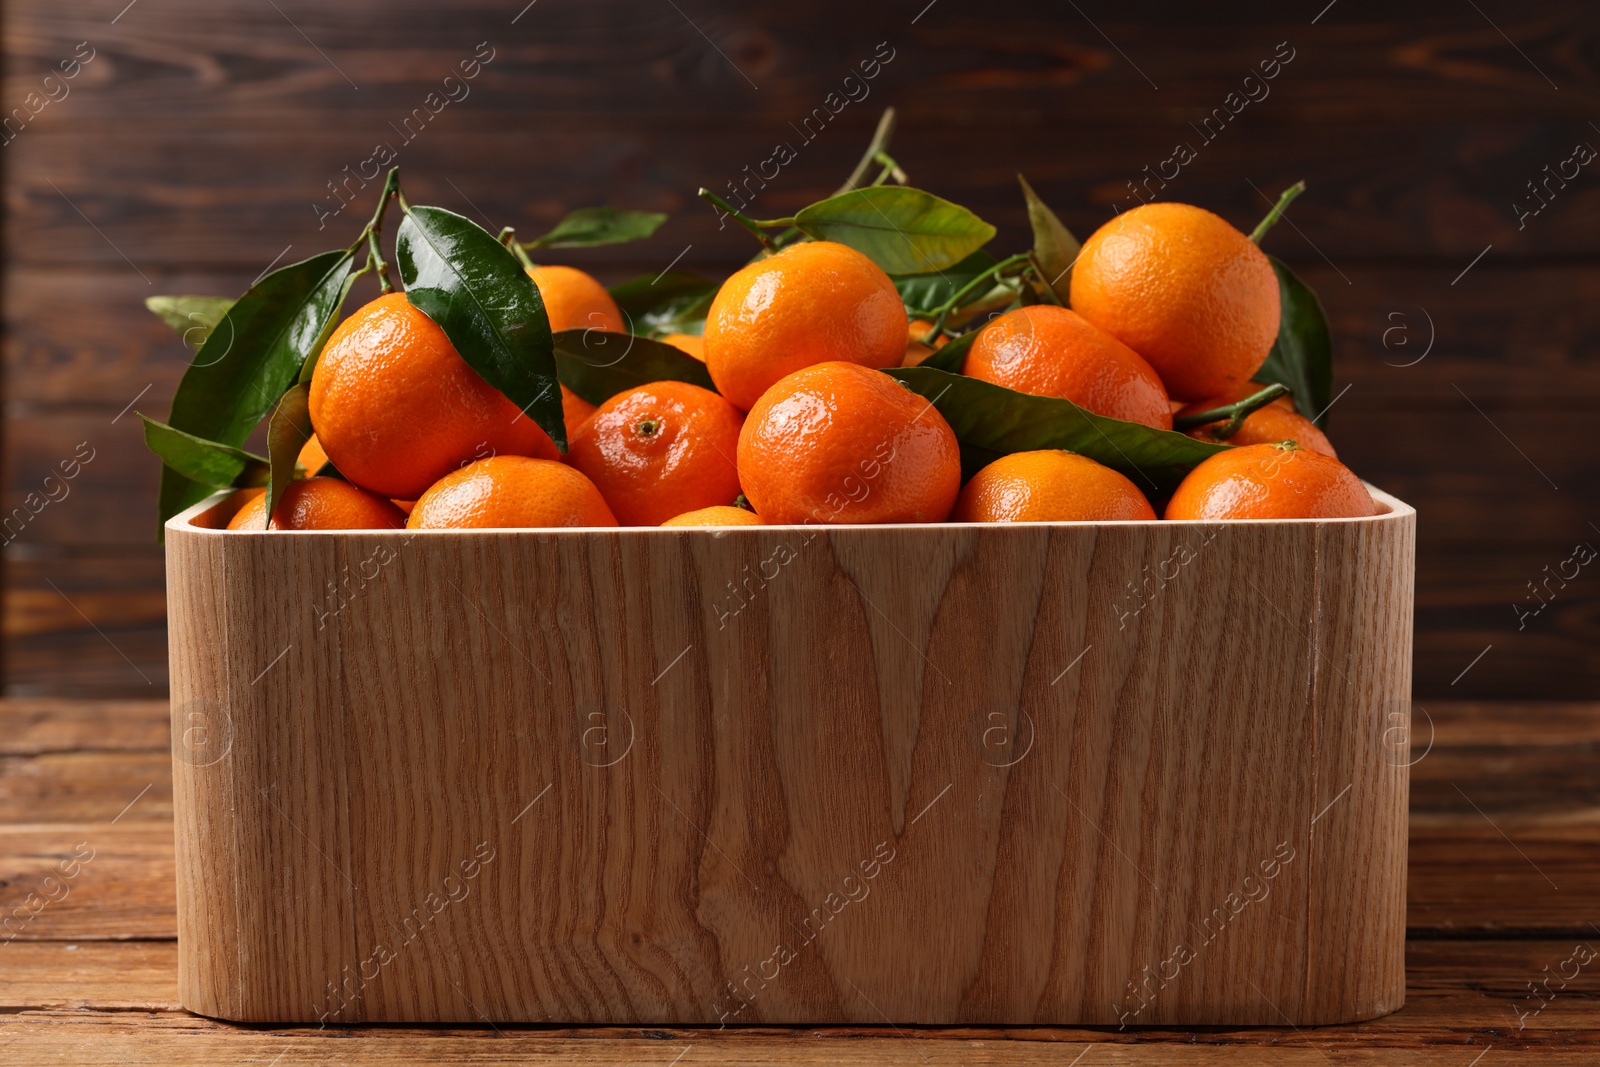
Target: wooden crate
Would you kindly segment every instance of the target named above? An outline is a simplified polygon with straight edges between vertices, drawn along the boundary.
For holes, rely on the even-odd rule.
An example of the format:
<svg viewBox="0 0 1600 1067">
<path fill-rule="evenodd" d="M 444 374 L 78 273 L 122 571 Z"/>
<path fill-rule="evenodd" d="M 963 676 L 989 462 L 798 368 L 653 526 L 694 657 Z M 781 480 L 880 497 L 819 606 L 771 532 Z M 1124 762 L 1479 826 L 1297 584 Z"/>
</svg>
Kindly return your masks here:
<svg viewBox="0 0 1600 1067">
<path fill-rule="evenodd" d="M 884 527 L 297 533 L 221 533 L 227 511 L 209 501 L 167 525 L 182 1003 L 201 1014 L 254 1022 L 877 1023 L 1309 1025 L 1372 1018 L 1402 1005 L 1414 511 L 1376 491 L 1383 515 L 1361 520 Z"/>
</svg>

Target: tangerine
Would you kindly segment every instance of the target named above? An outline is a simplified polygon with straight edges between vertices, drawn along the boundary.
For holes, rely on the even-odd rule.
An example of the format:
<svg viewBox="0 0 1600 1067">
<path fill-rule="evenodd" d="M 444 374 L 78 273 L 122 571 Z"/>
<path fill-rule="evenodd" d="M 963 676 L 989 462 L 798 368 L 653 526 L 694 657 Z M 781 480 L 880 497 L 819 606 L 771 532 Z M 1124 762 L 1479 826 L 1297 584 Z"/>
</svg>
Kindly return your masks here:
<svg viewBox="0 0 1600 1067">
<path fill-rule="evenodd" d="M 563 420 L 567 431 L 568 441 L 571 441 L 578 428 L 595 410 L 595 406 L 562 384 L 560 388 L 562 398 Z"/>
<path fill-rule="evenodd" d="M 615 527 L 618 523 L 596 487 L 580 472 L 563 463 L 510 455 L 485 458 L 443 476 L 418 499 L 405 525 L 411 529 L 587 527 Z"/>
<path fill-rule="evenodd" d="M 564 265 L 540 265 L 526 271 L 534 281 L 541 295 L 552 332 L 573 329 L 596 329 L 621 333 L 628 332 L 621 312 L 612 296 L 597 279 L 582 270 Z"/>
<path fill-rule="evenodd" d="M 309 398 L 311 421 L 323 449 L 344 477 L 384 497 L 413 500 L 446 473 L 475 458 L 496 453 L 555 458 L 560 454 L 550 436 L 462 360 L 441 328 L 399 293 L 389 293 L 359 308 L 331 334 L 314 369 Z"/>
<path fill-rule="evenodd" d="M 1376 513 L 1376 507 L 1365 485 L 1343 463 L 1319 452 L 1290 443 L 1244 445 L 1210 456 L 1191 471 L 1178 487 L 1167 506 L 1164 517 L 1169 520 L 1282 519 L 1319 519 L 1365 517 Z"/>
<path fill-rule="evenodd" d="M 960 490 L 960 447 L 950 426 L 932 404 L 887 375 L 852 362 L 829 361 L 805 367 L 779 380 L 761 396 L 747 417 L 738 441 L 738 469 L 745 494 L 764 522 L 775 525 L 807 523 L 900 523 L 945 521 Z"/>
<path fill-rule="evenodd" d="M 339 478 L 329 477 L 311 477 L 289 481 L 283 490 L 270 525 L 266 521 L 266 494 L 263 490 L 254 495 L 234 516 L 227 526 L 228 530 L 332 530 L 399 529 L 405 525 L 405 514 L 391 502 Z"/>
<path fill-rule="evenodd" d="M 948 337 L 941 337 L 931 346 L 926 343 L 926 338 L 933 328 L 932 322 L 922 319 L 913 319 L 908 324 L 906 349 L 902 361 L 901 366 L 916 366 L 923 362 L 948 341 Z"/>
<path fill-rule="evenodd" d="M 660 524 L 664 527 L 709 527 L 732 526 L 759 526 L 764 524 L 758 515 L 745 509 L 729 505 L 718 505 L 683 513 Z"/>
<path fill-rule="evenodd" d="M 1040 522 L 1156 520 L 1156 513 L 1138 487 L 1122 474 L 1081 455 L 1060 450 L 1042 450 L 1008 454 L 980 469 L 960 492 L 953 519 L 962 522 Z"/>
<path fill-rule="evenodd" d="M 1135 422 L 1160 429 L 1172 429 L 1172 413 L 1165 387 L 1154 369 L 1133 350 L 1071 309 L 1041 304 L 1019 308 L 1000 316 L 980 330 L 966 355 L 962 373 L 1024 393 L 1063 398 L 1095 414 Z"/>
<path fill-rule="evenodd" d="M 622 525 L 657 525 L 684 512 L 732 502 L 741 490 L 735 458 L 744 415 L 730 403 L 713 391 L 685 382 L 661 381 L 622 392 L 605 401 L 575 434 L 567 460 L 595 484 Z"/>
<path fill-rule="evenodd" d="M 307 476 L 314 476 L 328 462 L 328 458 L 316 435 L 311 434 L 297 455 L 296 463 L 306 471 Z"/>
<path fill-rule="evenodd" d="M 1221 395 L 1248 381 L 1266 360 L 1277 336 L 1280 316 L 1279 283 L 1270 261 L 1250 239 L 1217 215 L 1191 205 L 1164 202 L 1140 205 L 1104 224 L 1084 244 L 1071 274 L 1070 305 L 1081 315 L 1140 354 L 1157 371 L 1171 396 L 1185 400 Z"/>
<path fill-rule="evenodd" d="M 670 333 L 660 339 L 665 343 L 671 345 L 690 355 L 701 362 L 705 362 L 704 337 L 680 333 Z"/>
<path fill-rule="evenodd" d="M 770 386 L 787 375 L 820 362 L 846 361 L 872 368 L 898 367 L 906 354 L 908 321 L 904 305 L 889 276 L 863 253 L 833 241 L 804 241 L 742 268 L 725 281 L 711 304 L 705 326 L 704 340 L 707 368 L 720 393 L 747 412 Z"/>
</svg>

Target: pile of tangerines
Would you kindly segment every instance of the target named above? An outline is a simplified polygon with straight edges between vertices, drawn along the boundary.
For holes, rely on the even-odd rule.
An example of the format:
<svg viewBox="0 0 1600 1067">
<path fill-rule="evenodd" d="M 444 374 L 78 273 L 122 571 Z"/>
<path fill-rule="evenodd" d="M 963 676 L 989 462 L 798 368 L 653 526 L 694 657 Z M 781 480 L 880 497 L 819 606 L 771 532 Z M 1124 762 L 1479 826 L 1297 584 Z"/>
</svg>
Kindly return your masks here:
<svg viewBox="0 0 1600 1067">
<path fill-rule="evenodd" d="M 680 381 L 659 381 L 620 392 L 594 408 L 562 385 L 568 452 L 466 364 L 439 327 L 400 293 L 387 293 L 355 311 L 327 338 L 310 383 L 311 438 L 299 461 L 310 472 L 330 461 L 340 476 L 297 479 L 284 491 L 270 529 L 579 527 L 1153 520 L 1152 502 L 1129 477 L 1078 454 L 1054 450 L 1006 454 L 964 480 L 957 436 L 933 404 L 882 371 L 928 359 L 942 341 L 924 345 L 932 323 L 911 320 L 893 280 L 863 252 L 828 240 L 802 240 L 757 259 L 725 280 L 710 306 L 701 336 L 670 334 L 664 340 L 703 361 L 716 390 Z M 1216 214 L 1181 203 L 1152 203 L 1120 214 L 1091 235 L 1071 269 L 1069 307 L 1043 302 L 1012 308 L 983 325 L 965 354 L 960 373 L 1024 393 L 1066 399 L 1093 413 L 1170 431 L 1176 415 L 1213 411 L 1261 390 L 1253 381 L 1279 336 L 1280 290 L 1273 268 L 1254 242 Z M 1374 501 L 1319 429 L 1284 396 L 1230 426 L 1225 449 L 1197 464 L 1163 505 L 1165 519 L 1337 518 L 1373 515 Z M 611 295 L 595 278 L 569 266 L 532 268 L 552 330 L 630 331 Z M 266 525 L 264 489 L 251 489 L 229 529 L 260 529 Z M 1203 440 L 1216 440 L 1221 420 L 1186 431 Z"/>
</svg>

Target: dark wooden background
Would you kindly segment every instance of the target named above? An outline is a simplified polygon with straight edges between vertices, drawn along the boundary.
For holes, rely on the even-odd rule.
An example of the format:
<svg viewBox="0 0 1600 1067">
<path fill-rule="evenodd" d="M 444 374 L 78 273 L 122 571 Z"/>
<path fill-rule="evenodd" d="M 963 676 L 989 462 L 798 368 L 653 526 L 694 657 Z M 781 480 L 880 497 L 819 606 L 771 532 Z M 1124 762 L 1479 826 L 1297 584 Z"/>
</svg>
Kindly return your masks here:
<svg viewBox="0 0 1600 1067">
<path fill-rule="evenodd" d="M 86 441 L 96 458 L 4 548 L 4 686 L 7 694 L 161 695 L 165 684 L 163 563 L 153 537 L 156 473 L 128 406 L 163 415 L 187 353 L 140 304 L 154 293 L 238 293 L 267 265 L 349 243 L 376 190 L 319 234 L 315 204 L 382 141 L 397 149 L 410 198 L 535 233 L 572 207 L 599 203 L 672 212 L 672 220 L 649 242 L 566 257 L 612 281 L 672 264 L 712 272 L 741 263 L 752 245 L 693 199 L 698 185 L 721 189 L 789 140 L 800 154 L 759 196 L 753 211 L 781 215 L 831 190 L 851 167 L 885 104 L 902 115 L 894 150 L 915 182 L 968 205 L 1001 227 L 1001 248 L 1021 247 L 1027 231 L 1013 174 L 1022 170 L 1082 238 L 1127 200 L 1126 182 L 1188 140 L 1199 153 L 1163 195 L 1208 206 L 1247 230 L 1268 207 L 1263 197 L 1302 177 L 1311 187 L 1268 243 L 1322 293 L 1337 335 L 1335 443 L 1356 471 L 1419 509 L 1416 689 L 1420 697 L 1594 697 L 1600 693 L 1600 563 L 1581 568 L 1522 629 L 1515 609 L 1585 541 L 1600 546 L 1600 224 L 1600 160 L 1586 168 L 1520 229 L 1514 204 L 1581 143 L 1600 146 L 1600 10 L 1575 0 L 1375 2 L 977 4 L 969 0 L 781 3 L 714 0 L 347 0 L 89 0 L 4 3 L 4 108 L 17 108 L 85 40 L 96 58 L 0 151 L 5 188 L 3 461 L 9 510 Z M 1209 145 L 1191 129 L 1282 42 L 1295 51 L 1265 100 L 1250 105 Z M 808 145 L 791 129 L 884 41 L 894 52 L 862 102 L 850 104 Z M 462 101 L 450 103 L 409 144 L 393 129 L 483 43 L 494 52 Z"/>
</svg>

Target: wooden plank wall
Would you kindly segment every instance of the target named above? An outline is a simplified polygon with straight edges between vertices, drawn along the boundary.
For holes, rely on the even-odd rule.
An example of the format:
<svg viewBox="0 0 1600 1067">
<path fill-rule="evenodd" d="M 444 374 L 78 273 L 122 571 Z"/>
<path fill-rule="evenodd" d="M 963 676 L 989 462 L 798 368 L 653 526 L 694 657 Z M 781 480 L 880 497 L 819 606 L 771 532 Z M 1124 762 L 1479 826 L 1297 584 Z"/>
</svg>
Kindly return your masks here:
<svg viewBox="0 0 1600 1067">
<path fill-rule="evenodd" d="M 1600 673 L 1600 568 L 1569 563 L 1580 541 L 1600 545 L 1600 464 L 1593 441 L 1600 401 L 1600 166 L 1566 166 L 1578 144 L 1600 145 L 1600 12 L 1570 1 L 1177 3 L 987 6 L 967 0 L 783 3 L 704 0 L 368 0 L 213 3 L 209 0 L 13 0 L 4 4 L 4 106 L 13 117 L 5 135 L 4 426 L 5 509 L 56 497 L 4 537 L 4 688 L 9 694 L 160 695 L 165 687 L 163 564 L 153 538 L 156 471 L 128 407 L 164 414 L 186 352 L 140 305 L 153 292 L 236 293 L 269 265 L 350 241 L 376 190 L 318 230 L 336 183 L 385 145 L 399 156 L 410 197 L 536 233 L 570 207 L 602 202 L 674 213 L 652 241 L 566 257 L 612 281 L 669 266 L 727 271 L 750 252 L 749 240 L 694 200 L 694 188 L 743 181 L 787 142 L 797 156 L 756 193 L 753 212 L 782 215 L 836 186 L 861 150 L 883 104 L 901 109 L 896 154 L 916 181 L 970 206 L 1001 227 L 1001 247 L 1020 247 L 1027 231 L 1013 175 L 1022 170 L 1082 237 L 1132 201 L 1128 182 L 1159 170 L 1180 142 L 1196 153 L 1160 195 L 1200 203 L 1249 228 L 1278 189 L 1301 177 L 1311 188 L 1269 242 L 1323 294 L 1336 330 L 1338 399 L 1332 437 L 1356 471 L 1419 509 L 1416 691 L 1423 697 L 1594 697 Z M 1208 136 L 1202 120 L 1246 92 L 1259 96 Z M 477 54 L 481 68 L 465 86 L 443 79 Z M 862 96 L 807 128 L 802 121 L 848 94 Z M 1271 82 L 1244 82 L 1275 55 L 1282 62 Z M 78 58 L 75 78 L 47 83 L 47 74 Z M 845 82 L 876 55 L 875 78 Z M 75 479 L 45 482 L 66 461 Z"/>
</svg>

